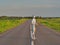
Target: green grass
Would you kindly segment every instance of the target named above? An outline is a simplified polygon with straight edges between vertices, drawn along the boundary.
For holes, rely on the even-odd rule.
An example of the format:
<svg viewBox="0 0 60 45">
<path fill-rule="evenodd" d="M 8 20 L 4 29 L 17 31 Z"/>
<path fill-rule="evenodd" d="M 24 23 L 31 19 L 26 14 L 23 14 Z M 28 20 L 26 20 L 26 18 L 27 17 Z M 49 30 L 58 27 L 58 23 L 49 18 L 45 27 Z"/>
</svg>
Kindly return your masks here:
<svg viewBox="0 0 60 45">
<path fill-rule="evenodd" d="M 0 33 L 2 33 L 8 30 L 21 24 L 25 22 L 27 19 L 0 19 Z"/>
<path fill-rule="evenodd" d="M 56 31 L 60 32 L 60 18 L 54 18 L 50 19 L 37 19 L 38 22 L 51 28 L 56 30 Z"/>
</svg>

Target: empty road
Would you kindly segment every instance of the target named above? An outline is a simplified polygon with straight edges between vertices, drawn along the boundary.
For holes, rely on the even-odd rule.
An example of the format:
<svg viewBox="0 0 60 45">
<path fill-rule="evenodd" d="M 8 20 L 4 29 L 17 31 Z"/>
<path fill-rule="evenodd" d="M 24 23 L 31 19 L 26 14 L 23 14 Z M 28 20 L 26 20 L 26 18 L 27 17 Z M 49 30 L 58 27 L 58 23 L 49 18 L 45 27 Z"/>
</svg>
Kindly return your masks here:
<svg viewBox="0 0 60 45">
<path fill-rule="evenodd" d="M 30 28 L 31 20 L 26 21 L 24 24 L 23 24 L 16 27 L 12 29 L 11 29 L 8 31 L 0 35 L 0 45 L 31 45 L 31 41 L 30 32 Z M 38 25 L 36 28 L 37 32 L 36 30 L 36 40 L 34 41 L 34 45 L 60 45 L 60 34 L 55 32 L 56 31 L 51 31 L 53 30 L 46 27 L 43 25 Z"/>
</svg>

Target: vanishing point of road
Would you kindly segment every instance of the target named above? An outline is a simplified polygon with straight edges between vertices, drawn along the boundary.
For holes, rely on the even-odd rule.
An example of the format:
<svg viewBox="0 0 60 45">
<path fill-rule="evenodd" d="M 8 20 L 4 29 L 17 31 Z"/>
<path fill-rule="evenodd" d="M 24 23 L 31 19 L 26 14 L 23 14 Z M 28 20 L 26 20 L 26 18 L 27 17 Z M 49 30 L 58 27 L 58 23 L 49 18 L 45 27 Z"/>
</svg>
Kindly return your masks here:
<svg viewBox="0 0 60 45">
<path fill-rule="evenodd" d="M 0 35 L 0 45 L 31 45 L 31 39 L 30 32 L 30 28 L 31 20 L 26 21 L 24 24 L 23 24 L 11 29 L 8 31 Z M 34 45 L 60 45 L 60 33 L 56 33 L 55 31 L 51 31 L 53 30 L 43 25 L 40 25 L 36 27 L 36 31 L 37 29 L 36 34 L 36 40 L 34 41 Z"/>
</svg>

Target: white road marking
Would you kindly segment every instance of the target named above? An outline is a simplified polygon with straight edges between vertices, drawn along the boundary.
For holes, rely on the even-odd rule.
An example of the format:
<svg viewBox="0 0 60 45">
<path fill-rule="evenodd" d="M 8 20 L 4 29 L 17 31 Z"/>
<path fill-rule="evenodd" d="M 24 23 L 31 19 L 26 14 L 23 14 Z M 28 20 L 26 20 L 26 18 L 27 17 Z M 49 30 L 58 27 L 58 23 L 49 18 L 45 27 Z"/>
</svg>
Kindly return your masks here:
<svg viewBox="0 0 60 45">
<path fill-rule="evenodd" d="M 33 35 L 31 30 L 31 39 L 33 39 Z"/>
<path fill-rule="evenodd" d="M 34 45 L 34 41 L 31 41 L 31 45 Z"/>
<path fill-rule="evenodd" d="M 34 45 L 34 34 L 36 33 L 32 32 L 32 28 L 30 24 L 30 35 L 32 40 L 31 41 L 31 45 Z M 34 27 L 33 26 L 33 28 L 34 28 Z"/>
<path fill-rule="evenodd" d="M 31 39 L 33 39 L 33 35 L 32 31 L 30 31 L 31 37 Z M 31 40 L 31 45 L 34 45 L 34 40 Z"/>
</svg>

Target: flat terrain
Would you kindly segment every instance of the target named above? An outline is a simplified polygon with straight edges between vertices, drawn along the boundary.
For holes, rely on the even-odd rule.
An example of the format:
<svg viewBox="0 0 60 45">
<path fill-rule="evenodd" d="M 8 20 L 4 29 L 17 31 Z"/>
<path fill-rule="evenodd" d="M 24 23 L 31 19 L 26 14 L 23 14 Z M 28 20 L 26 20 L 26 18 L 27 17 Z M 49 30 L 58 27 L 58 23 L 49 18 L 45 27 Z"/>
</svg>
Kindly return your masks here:
<svg viewBox="0 0 60 45">
<path fill-rule="evenodd" d="M 6 18 L 8 19 L 1 18 L 3 19 L 0 18 L 0 33 L 2 33 L 8 30 L 9 29 L 13 28 L 19 25 L 20 24 L 24 23 L 27 19 L 17 19 L 19 18 L 15 19 L 16 18 L 11 19 L 10 17 L 10 19 Z"/>
<path fill-rule="evenodd" d="M 43 25 L 39 25 L 37 28 L 36 36 L 37 38 L 35 42 L 35 45 L 60 45 L 60 33 L 58 33 L 47 27 Z"/>
<path fill-rule="evenodd" d="M 30 39 L 29 30 L 29 25 L 30 21 L 25 22 L 27 23 L 22 24 L 22 25 L 15 28 L 11 29 L 11 31 L 6 32 L 6 33 L 1 35 L 0 38 L 0 45 L 30 45 L 30 41 L 29 37 Z"/>
<path fill-rule="evenodd" d="M 31 44 L 30 32 L 30 28 L 31 20 L 26 21 L 24 24 L 23 24 L 12 29 L 11 30 L 4 33 L 0 35 L 0 45 L 31 45 L 30 42 Z M 37 32 L 36 30 L 36 36 L 35 45 L 60 45 L 60 33 L 55 33 L 57 32 L 51 31 L 53 30 L 46 27 L 45 26 L 40 24 L 40 26 L 39 24 L 36 28 Z"/>
<path fill-rule="evenodd" d="M 37 19 L 38 22 L 51 28 L 58 32 L 60 32 L 60 18 L 46 18 L 44 19 Z"/>
</svg>

